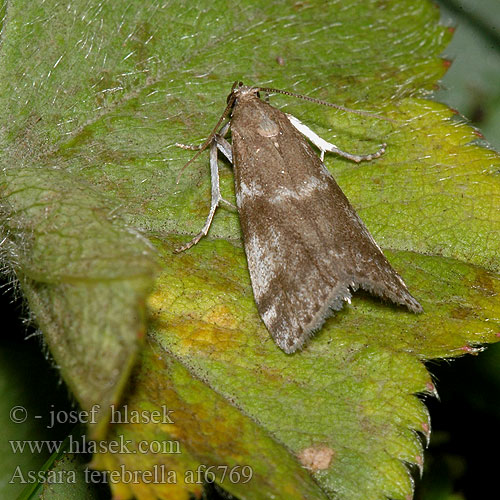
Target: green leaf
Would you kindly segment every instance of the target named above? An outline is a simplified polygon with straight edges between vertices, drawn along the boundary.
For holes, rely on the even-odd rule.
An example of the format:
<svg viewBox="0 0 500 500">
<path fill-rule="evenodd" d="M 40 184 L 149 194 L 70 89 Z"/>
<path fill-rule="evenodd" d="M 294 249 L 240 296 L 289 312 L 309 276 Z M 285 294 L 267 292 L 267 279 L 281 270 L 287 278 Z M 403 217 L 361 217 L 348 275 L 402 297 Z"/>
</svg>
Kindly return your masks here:
<svg viewBox="0 0 500 500">
<path fill-rule="evenodd" d="M 110 405 L 117 402 L 128 376 L 143 334 L 142 308 L 154 265 L 148 245 L 135 231 L 129 229 L 114 216 L 108 200 L 86 182 L 81 182 L 72 175 L 62 171 L 26 166 L 22 168 L 7 168 L 4 173 L 3 204 L 4 218 L 4 253 L 9 265 L 16 273 L 31 309 L 63 377 L 77 398 L 82 408 L 88 411 L 97 405 L 93 434 L 101 436 L 107 423 Z"/>
<path fill-rule="evenodd" d="M 107 438 L 112 441 L 122 434 L 133 442 L 178 441 L 181 453 L 110 453 L 97 456 L 93 464 L 105 468 L 150 471 L 158 463 L 177 473 L 175 483 L 122 482 L 112 485 L 117 496 L 133 493 L 139 498 L 180 498 L 201 488 L 187 477 L 201 466 L 250 467 L 254 474 L 248 483 L 217 478 L 222 487 L 242 498 L 408 498 L 414 485 L 405 463 L 422 465 L 423 449 L 418 433 L 430 435 L 429 415 L 417 394 L 435 394 L 435 388 L 422 361 L 477 351 L 477 345 L 497 340 L 500 290 L 498 255 L 500 234 L 498 156 L 471 143 L 476 135 L 443 106 L 423 99 L 446 69 L 438 57 L 451 36 L 438 22 L 438 12 L 428 1 L 249 2 L 151 2 L 129 3 L 72 2 L 71 7 L 52 1 L 37 5 L 21 1 L 9 3 L 3 34 L 1 91 L 3 167 L 4 260 L 15 270 L 60 371 L 84 409 L 117 402 L 138 350 L 142 353 L 126 392 L 126 409 L 149 412 L 173 409 L 173 422 L 115 424 Z M 322 136 L 348 151 L 366 154 L 387 141 L 387 153 L 377 161 L 358 165 L 330 156 L 325 163 L 426 312 L 417 316 L 359 293 L 298 353 L 288 357 L 275 346 L 256 312 L 236 215 L 220 208 L 208 237 L 183 255 L 171 251 L 200 230 L 208 210 L 210 185 L 207 155 L 203 155 L 175 182 L 190 153 L 175 147 L 175 142 L 202 142 L 220 116 L 232 81 L 282 88 L 388 116 L 393 122 L 351 115 L 277 95 L 272 104 L 293 113 Z M 138 232 L 147 235 L 156 248 L 162 270 L 149 297 L 149 342 L 141 347 L 139 336 L 144 323 L 140 312 L 155 268 L 155 256 Z M 232 172 L 227 165 L 220 170 L 224 197 L 234 197 Z M 109 413 L 102 413 L 100 433 Z"/>
</svg>

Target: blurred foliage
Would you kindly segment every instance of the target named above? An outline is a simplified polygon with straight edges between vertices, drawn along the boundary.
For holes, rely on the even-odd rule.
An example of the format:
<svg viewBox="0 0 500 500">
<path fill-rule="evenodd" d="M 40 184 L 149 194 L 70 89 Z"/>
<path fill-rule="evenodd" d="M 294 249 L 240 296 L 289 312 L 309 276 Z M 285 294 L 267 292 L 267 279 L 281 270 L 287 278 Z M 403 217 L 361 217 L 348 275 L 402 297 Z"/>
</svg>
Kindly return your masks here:
<svg viewBox="0 0 500 500">
<path fill-rule="evenodd" d="M 426 453 L 423 479 L 417 485 L 415 496 L 416 500 L 453 500 L 487 498 L 497 489 L 497 466 L 485 450 L 496 450 L 500 448 L 500 439 L 498 431 L 500 423 L 500 406 L 498 398 L 500 394 L 500 345 L 492 345 L 478 357 L 467 357 L 448 362 L 427 364 L 437 383 L 441 401 L 429 400 L 428 405 L 432 418 L 433 434 L 429 448 Z M 452 41 L 443 54 L 454 61 L 441 82 L 441 89 L 434 93 L 434 98 L 456 109 L 481 130 L 490 145 L 500 150 L 500 40 L 500 3 L 496 0 L 443 0 L 436 2 L 442 7 L 442 22 L 456 28 Z"/>
<path fill-rule="evenodd" d="M 500 148 L 500 2 L 496 0 L 441 0 L 437 2 L 441 6 L 442 22 L 448 26 L 457 27 L 451 42 L 444 52 L 444 56 L 452 60 L 452 65 L 441 82 L 441 89 L 434 93 L 435 99 L 448 105 L 458 111 L 480 129 L 487 141 L 499 151 Z"/>
</svg>

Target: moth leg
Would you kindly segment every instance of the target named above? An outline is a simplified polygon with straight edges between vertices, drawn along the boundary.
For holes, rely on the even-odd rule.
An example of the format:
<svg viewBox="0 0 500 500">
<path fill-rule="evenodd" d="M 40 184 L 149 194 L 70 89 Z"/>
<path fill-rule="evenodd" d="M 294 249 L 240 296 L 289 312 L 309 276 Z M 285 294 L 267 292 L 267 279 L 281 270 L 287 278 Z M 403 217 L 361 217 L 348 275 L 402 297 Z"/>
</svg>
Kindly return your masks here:
<svg viewBox="0 0 500 500">
<path fill-rule="evenodd" d="M 232 156 L 232 147 L 230 143 L 222 136 L 218 134 L 216 134 L 215 139 L 218 148 L 231 164 L 233 163 Z"/>
<path fill-rule="evenodd" d="M 217 147 L 228 160 L 232 165 L 232 147 L 230 143 L 223 137 L 227 132 L 230 126 L 224 126 L 221 130 L 219 134 L 216 134 L 214 139 L 217 144 Z M 233 211 L 238 209 L 230 202 L 221 197 L 220 202 L 224 204 L 225 206 Z"/>
<path fill-rule="evenodd" d="M 220 193 L 219 176 L 217 158 L 217 141 L 213 140 L 210 147 L 210 160 L 211 182 L 211 203 L 210 210 L 202 230 L 188 243 L 174 250 L 175 253 L 179 253 L 190 248 L 199 242 L 203 237 L 207 235 L 217 208 L 223 199 Z"/>
<path fill-rule="evenodd" d="M 308 127 L 292 115 L 286 114 L 287 117 L 294 127 L 314 144 L 321 151 L 320 158 L 323 162 L 325 152 L 331 152 L 357 163 L 363 161 L 367 161 L 375 159 L 381 156 L 385 151 L 387 145 L 384 143 L 378 151 L 374 153 L 365 155 L 357 155 L 342 151 L 336 146 L 326 141 L 320 137 Z"/>
<path fill-rule="evenodd" d="M 230 128 L 230 126 L 231 122 L 229 120 L 219 131 L 217 135 L 224 138 L 227 134 Z"/>
</svg>

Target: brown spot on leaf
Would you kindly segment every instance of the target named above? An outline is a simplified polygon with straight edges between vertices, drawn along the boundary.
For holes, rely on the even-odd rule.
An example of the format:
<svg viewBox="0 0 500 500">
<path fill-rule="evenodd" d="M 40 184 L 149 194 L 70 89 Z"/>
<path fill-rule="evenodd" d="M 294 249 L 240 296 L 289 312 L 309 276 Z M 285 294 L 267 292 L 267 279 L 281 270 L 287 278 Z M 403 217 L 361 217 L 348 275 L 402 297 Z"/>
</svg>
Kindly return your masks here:
<svg viewBox="0 0 500 500">
<path fill-rule="evenodd" d="M 301 464 L 306 468 L 314 472 L 327 469 L 331 464 L 334 452 L 329 446 L 313 446 L 304 449 L 298 453 L 298 458 Z"/>
<path fill-rule="evenodd" d="M 486 296 L 490 297 L 496 295 L 497 291 L 494 283 L 489 273 L 485 270 L 481 269 L 477 269 L 475 278 L 473 282 L 473 288 L 478 289 Z"/>
<path fill-rule="evenodd" d="M 450 312 L 450 316 L 455 319 L 465 320 L 466 319 L 473 315 L 474 312 L 472 308 L 464 307 L 456 307 Z"/>
</svg>

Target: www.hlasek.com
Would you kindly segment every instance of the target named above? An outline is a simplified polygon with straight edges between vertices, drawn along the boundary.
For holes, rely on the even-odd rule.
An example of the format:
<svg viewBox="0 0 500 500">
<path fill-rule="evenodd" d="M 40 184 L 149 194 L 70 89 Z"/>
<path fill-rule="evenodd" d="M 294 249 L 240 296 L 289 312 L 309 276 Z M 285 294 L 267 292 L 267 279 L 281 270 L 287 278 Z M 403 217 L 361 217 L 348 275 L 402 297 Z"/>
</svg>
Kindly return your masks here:
<svg viewBox="0 0 500 500">
<path fill-rule="evenodd" d="M 9 482 L 24 484 L 44 483 L 51 484 L 74 484 L 82 480 L 87 483 L 98 484 L 106 483 L 111 484 L 121 483 L 130 484 L 175 484 L 179 482 L 179 473 L 175 470 L 170 470 L 164 465 L 155 465 L 149 470 L 127 470 L 124 465 L 120 465 L 118 470 L 104 471 L 93 470 L 86 467 L 81 473 L 74 470 L 23 471 L 20 466 L 17 467 Z M 253 475 L 253 468 L 247 465 L 230 467 L 226 465 L 210 466 L 201 464 L 195 470 L 186 470 L 181 478 L 185 484 L 202 484 L 208 482 L 216 482 L 221 484 L 225 482 L 236 483 L 248 483 Z"/>
<path fill-rule="evenodd" d="M 47 452 L 51 454 L 62 451 L 68 454 L 89 454 L 102 453 L 125 454 L 181 454 L 180 442 L 176 440 L 144 440 L 136 442 L 129 439 L 124 439 L 124 436 L 120 436 L 116 439 L 107 441 L 102 441 L 88 440 L 85 435 L 74 437 L 70 434 L 67 440 L 9 440 L 12 452 L 17 453 L 29 452 L 34 453 L 42 453 Z"/>
</svg>

